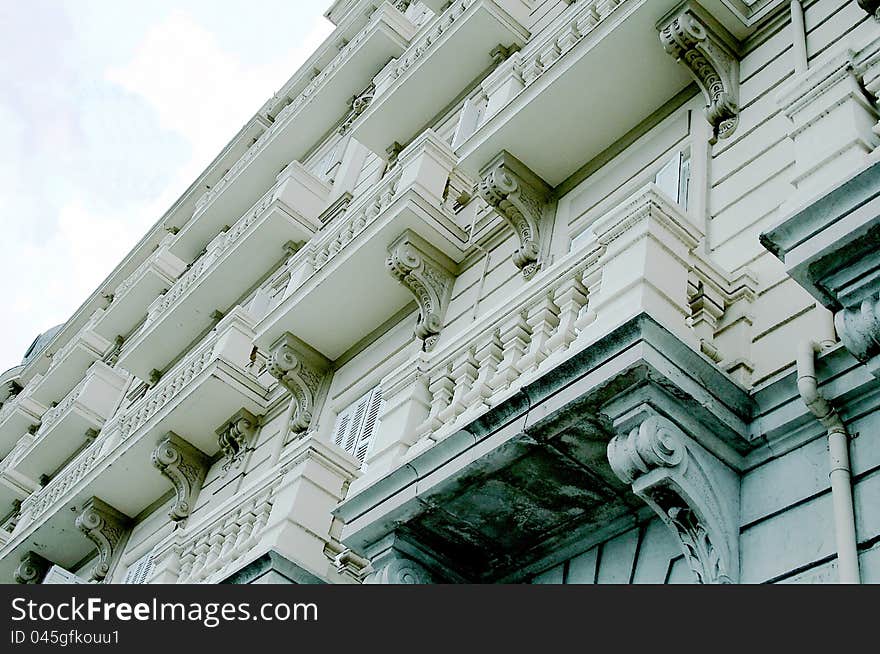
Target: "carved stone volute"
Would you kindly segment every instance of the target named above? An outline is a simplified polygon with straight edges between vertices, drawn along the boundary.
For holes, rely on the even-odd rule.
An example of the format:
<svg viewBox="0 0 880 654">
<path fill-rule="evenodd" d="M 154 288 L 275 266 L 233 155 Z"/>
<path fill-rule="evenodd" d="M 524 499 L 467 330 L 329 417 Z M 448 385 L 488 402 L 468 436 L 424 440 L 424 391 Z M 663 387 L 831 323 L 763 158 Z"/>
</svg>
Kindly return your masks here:
<svg viewBox="0 0 880 654">
<path fill-rule="evenodd" d="M 451 270 L 454 265 L 447 257 L 432 247 L 414 233 L 406 231 L 390 246 L 386 263 L 387 268 L 392 275 L 412 293 L 419 307 L 420 312 L 414 332 L 415 336 L 424 342 L 424 351 L 430 351 L 435 345 L 440 333 L 451 294 L 454 278 Z"/>
<path fill-rule="evenodd" d="M 671 530 L 680 546 L 691 569 L 700 583 L 732 583 L 737 581 L 739 572 L 738 525 L 739 490 L 737 474 L 698 445 L 671 421 L 658 415 L 650 414 L 636 426 L 612 439 L 607 448 L 608 459 L 613 471 L 624 483 L 631 484 L 633 492 L 647 503 Z"/>
<path fill-rule="evenodd" d="M 329 368 L 329 362 L 290 333 L 285 333 L 272 345 L 270 359 L 267 366 L 270 373 L 291 392 L 295 406 L 291 415 L 290 428 L 293 433 L 303 433 L 310 427 L 321 382 Z"/>
<path fill-rule="evenodd" d="M 550 194 L 549 186 L 520 162 L 507 152 L 502 152 L 482 172 L 479 187 L 479 194 L 485 202 L 494 208 L 497 212 L 513 229 L 519 240 L 519 246 L 514 253 L 512 259 L 525 278 L 529 279 L 536 273 L 540 266 L 539 260 L 541 251 L 541 228 L 544 207 Z"/>
<path fill-rule="evenodd" d="M 129 518 L 113 507 L 96 497 L 92 497 L 85 505 L 81 513 L 76 519 L 75 523 L 77 528 L 85 534 L 96 546 L 98 550 L 98 560 L 91 572 L 91 579 L 97 581 L 103 580 L 109 572 L 113 560 L 128 528 Z"/>
<path fill-rule="evenodd" d="M 18 566 L 15 571 L 14 576 L 16 583 L 21 584 L 40 584 L 46 573 L 51 565 L 49 561 L 42 556 L 32 551 L 28 551 L 22 557 Z"/>
<path fill-rule="evenodd" d="M 172 483 L 177 497 L 168 514 L 173 521 L 179 521 L 188 517 L 193 509 L 196 498 L 204 480 L 209 466 L 209 457 L 173 432 L 169 432 L 165 437 L 161 439 L 151 454 L 152 464 Z"/>
<path fill-rule="evenodd" d="M 714 28 L 691 7 L 687 5 L 659 26 L 660 39 L 665 51 L 686 67 L 706 98 L 706 118 L 713 128 L 715 139 L 726 139 L 732 135 L 739 123 L 739 65 L 735 53 L 726 43 L 733 40 L 728 34 L 721 35 L 721 26 Z"/>
<path fill-rule="evenodd" d="M 841 310 L 835 316 L 835 328 L 843 344 L 856 359 L 867 365 L 872 374 L 880 378 L 880 295 L 873 294 L 851 308 Z"/>
</svg>

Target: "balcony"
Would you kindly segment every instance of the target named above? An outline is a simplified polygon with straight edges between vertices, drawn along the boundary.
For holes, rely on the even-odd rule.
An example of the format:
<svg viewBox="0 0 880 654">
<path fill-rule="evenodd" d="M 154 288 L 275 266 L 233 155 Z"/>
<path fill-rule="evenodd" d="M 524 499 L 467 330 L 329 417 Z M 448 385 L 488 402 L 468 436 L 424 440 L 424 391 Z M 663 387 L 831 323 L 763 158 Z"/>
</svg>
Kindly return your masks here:
<svg viewBox="0 0 880 654">
<path fill-rule="evenodd" d="M 292 161 L 302 159 L 319 138 L 335 126 L 344 116 L 350 99 L 365 88 L 376 73 L 388 60 L 402 53 L 415 31 L 414 26 L 388 2 L 383 2 L 375 11 L 367 24 L 307 86 L 283 109 L 275 116 L 273 124 L 233 166 L 197 203 L 193 217 L 180 233 L 171 250 L 183 259 L 192 260 L 211 237 L 233 216 L 240 215 L 275 178 L 279 171 Z M 319 206 L 303 212 L 305 219 L 313 220 L 323 207 Z"/>
<path fill-rule="evenodd" d="M 374 190 L 354 200 L 344 214 L 332 222 L 296 255 L 289 264 L 292 274 L 284 299 L 258 324 L 256 344 L 266 351 L 284 332 L 291 332 L 329 359 L 333 360 L 412 301 L 414 296 L 385 269 L 389 246 L 408 230 L 455 264 L 463 258 L 467 235 L 455 222 L 455 215 L 449 210 L 448 183 L 454 167 L 454 158 L 446 143 L 429 130 L 400 154 L 397 164 Z"/>
<path fill-rule="evenodd" d="M 43 415 L 40 428 L 33 434 L 24 434 L 15 453 L 10 455 L 9 468 L 25 479 L 36 481 L 43 475 L 51 476 L 65 461 L 87 442 L 90 434 L 97 435 L 106 420 L 115 411 L 128 378 L 101 362 L 95 362 L 85 376 L 58 405 L 50 409 Z"/>
<path fill-rule="evenodd" d="M 308 175 L 298 165 L 289 168 L 276 185 L 229 229 L 221 233 L 209 244 L 205 253 L 163 294 L 158 296 L 149 306 L 146 321 L 124 346 L 118 360 L 120 365 L 142 379 L 149 379 L 152 369 L 161 370 L 215 321 L 216 311 L 224 311 L 259 280 L 285 253 L 285 244 L 309 239 L 318 227 L 306 219 L 295 207 L 302 206 L 299 181 L 301 173 Z"/>
<path fill-rule="evenodd" d="M 111 341 L 118 336 L 127 336 L 143 317 L 143 309 L 158 295 L 172 286 L 175 281 L 186 269 L 186 264 L 170 252 L 170 247 L 176 237 L 172 234 L 168 234 L 153 253 L 130 275 L 115 289 L 110 303 L 96 319 L 92 328 L 96 334 Z"/>
<path fill-rule="evenodd" d="M 692 82 L 686 68 L 664 52 L 658 34 L 657 24 L 680 0 L 585 0 L 572 4 L 558 17 L 547 37 L 533 41 L 502 64 L 483 82 L 482 91 L 486 109 L 477 125 L 461 125 L 455 148 L 465 171 L 476 175 L 500 150 L 507 150 L 552 186 L 556 186 L 587 162 L 610 146 Z"/>
<path fill-rule="evenodd" d="M 395 142 L 406 144 L 453 98 L 457 96 L 493 64 L 491 52 L 498 46 L 523 46 L 530 34 L 523 26 L 528 21 L 529 9 L 522 0 L 455 0 L 440 16 L 428 23 L 409 47 L 376 76 L 376 89 L 372 103 L 356 123 L 352 132 L 353 137 L 380 156 L 385 156 L 386 149 Z"/>
<path fill-rule="evenodd" d="M 74 525 L 74 514 L 89 497 L 97 496 L 129 516 L 136 516 L 145 508 L 167 493 L 171 485 L 149 461 L 158 439 L 169 431 L 179 434 L 209 456 L 220 450 L 215 429 L 241 407 L 256 415 L 264 413 L 267 390 L 245 369 L 249 366 L 253 335 L 251 318 L 238 309 L 224 318 L 214 331 L 141 399 L 119 413 L 104 427 L 96 440 L 84 449 L 49 483 L 23 503 L 21 517 L 7 547 L 0 552 L 0 579 L 9 579 L 21 553 L 39 543 L 40 553 L 59 565 L 71 567 L 89 553 L 93 547 Z"/>
<path fill-rule="evenodd" d="M 53 354 L 50 365 L 42 377 L 34 382 L 30 397 L 45 405 L 60 400 L 80 381 L 88 368 L 96 361 L 100 359 L 110 346 L 110 342 L 95 332 L 94 327 L 103 312 L 99 309 L 75 336 Z"/>
<path fill-rule="evenodd" d="M 48 408 L 34 399 L 29 395 L 35 384 L 39 382 L 40 376 L 36 375 L 28 385 L 14 397 L 9 397 L 0 409 L 0 458 L 5 457 L 14 446 L 19 438 L 30 428 L 39 424 L 40 418 Z"/>
</svg>

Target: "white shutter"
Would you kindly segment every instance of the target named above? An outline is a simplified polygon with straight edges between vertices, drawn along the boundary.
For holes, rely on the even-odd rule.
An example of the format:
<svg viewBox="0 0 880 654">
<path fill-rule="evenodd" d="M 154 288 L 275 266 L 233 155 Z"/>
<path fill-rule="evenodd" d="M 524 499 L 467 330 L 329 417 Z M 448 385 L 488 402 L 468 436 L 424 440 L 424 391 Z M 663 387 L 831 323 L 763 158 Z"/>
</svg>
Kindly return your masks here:
<svg viewBox="0 0 880 654">
<path fill-rule="evenodd" d="M 360 431 L 358 442 L 354 453 L 357 459 L 363 464 L 372 443 L 373 437 L 378 427 L 379 421 L 379 415 L 382 403 L 382 395 L 381 388 L 376 387 L 369 398 L 368 407 L 364 424 Z"/>
<path fill-rule="evenodd" d="M 382 399 L 381 388 L 375 387 L 339 413 L 334 430 L 333 440 L 335 444 L 357 458 L 362 464 L 368 452 L 378 425 L 378 417 L 381 409 Z"/>
<path fill-rule="evenodd" d="M 126 572 L 123 584 L 146 584 L 152 574 L 155 564 L 152 550 L 132 564 Z"/>
</svg>

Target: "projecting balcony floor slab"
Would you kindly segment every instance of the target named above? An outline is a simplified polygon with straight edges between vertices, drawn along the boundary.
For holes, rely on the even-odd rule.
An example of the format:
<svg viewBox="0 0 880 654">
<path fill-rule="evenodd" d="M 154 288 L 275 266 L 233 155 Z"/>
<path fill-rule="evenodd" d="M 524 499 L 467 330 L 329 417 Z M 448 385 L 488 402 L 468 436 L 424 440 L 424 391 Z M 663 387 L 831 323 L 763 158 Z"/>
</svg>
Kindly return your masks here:
<svg viewBox="0 0 880 654">
<path fill-rule="evenodd" d="M 67 352 L 55 354 L 60 359 L 51 366 L 31 391 L 31 397 L 43 404 L 48 405 L 52 402 L 57 402 L 67 395 L 82 379 L 87 370 L 93 363 L 101 358 L 102 353 L 80 341 Z M 109 346 L 109 343 L 102 343 L 102 346 Z"/>
<path fill-rule="evenodd" d="M 227 222 L 245 211 L 275 179 L 276 175 L 291 161 L 301 160 L 320 138 L 341 121 L 348 110 L 348 101 L 368 85 L 371 79 L 386 62 L 403 51 L 415 31 L 414 26 L 394 7 L 385 1 L 379 7 L 368 25 L 353 39 L 342 53 L 286 108 L 279 113 L 271 127 L 234 168 L 241 167 L 231 174 L 209 201 L 195 212 L 193 218 L 179 234 L 171 251 L 190 261 L 211 237 Z"/>
<path fill-rule="evenodd" d="M 455 5 L 469 4 L 467 8 L 450 22 L 457 6 L 447 9 L 437 23 L 431 23 L 398 60 L 389 64 L 390 69 L 382 72 L 397 76 L 386 89 L 380 90 L 381 82 L 377 80 L 377 97 L 356 123 L 352 133 L 353 137 L 379 155 L 384 156 L 387 148 L 395 142 L 406 144 L 453 98 L 457 96 L 492 65 L 491 51 L 498 46 L 521 46 L 529 38 L 529 33 L 505 8 L 522 5 L 518 0 L 476 0 L 451 3 Z M 435 35 L 439 26 L 443 28 L 442 34 Z"/>
<path fill-rule="evenodd" d="M 68 410 L 44 432 L 24 437 L 33 439 L 31 445 L 24 450 L 14 464 L 14 471 L 30 479 L 38 479 L 42 474 L 51 475 L 78 449 L 86 443 L 86 432 L 90 429 L 99 430 L 103 422 L 101 418 L 83 408 L 75 406 Z"/>
<path fill-rule="evenodd" d="M 377 219 L 286 298 L 257 326 L 255 344 L 267 351 L 276 340 L 286 332 L 292 333 L 329 359 L 334 360 L 413 301 L 413 295 L 386 270 L 388 247 L 406 230 L 412 231 L 456 262 L 462 259 L 465 242 L 461 232 L 443 211 L 434 207 L 412 189 L 402 194 Z"/>
<path fill-rule="evenodd" d="M 283 245 L 291 240 L 302 240 L 305 235 L 302 220 L 280 202 L 275 201 L 213 261 L 192 279 L 187 278 L 191 271 L 182 276 L 178 284 L 189 285 L 156 318 L 127 343 L 119 357 L 119 365 L 142 379 L 148 379 L 153 369 L 161 370 L 212 324 L 214 311 L 224 311 L 259 280 L 284 254 Z M 177 293 L 173 287 L 168 293 Z M 213 256 L 211 250 L 205 256 Z"/>
<path fill-rule="evenodd" d="M 622 4 L 571 49 L 564 54 L 456 148 L 463 169 L 475 175 L 502 150 L 507 150 L 552 186 L 560 184 L 583 165 L 601 153 L 692 83 L 686 68 L 664 52 L 658 37 L 657 22 L 677 4 L 679 0 L 640 0 Z"/>
<path fill-rule="evenodd" d="M 8 409 L 8 413 L 0 423 L 0 460 L 7 456 L 24 433 L 32 426 L 39 424 L 39 419 L 38 415 L 21 406 L 21 398 L 9 401 L 15 403 Z M 45 407 L 39 407 L 39 414 L 45 411 Z M 27 403 L 37 409 L 31 401 Z"/>
</svg>

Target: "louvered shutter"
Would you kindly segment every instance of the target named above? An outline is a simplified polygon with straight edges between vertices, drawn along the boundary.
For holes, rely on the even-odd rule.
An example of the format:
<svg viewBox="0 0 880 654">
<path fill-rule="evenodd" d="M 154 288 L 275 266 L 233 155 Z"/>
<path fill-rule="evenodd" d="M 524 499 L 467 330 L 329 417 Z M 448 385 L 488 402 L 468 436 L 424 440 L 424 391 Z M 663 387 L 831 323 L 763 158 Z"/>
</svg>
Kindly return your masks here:
<svg viewBox="0 0 880 654">
<path fill-rule="evenodd" d="M 356 449 L 354 453 L 357 459 L 363 464 L 372 443 L 373 437 L 378 427 L 379 421 L 379 415 L 382 403 L 382 395 L 381 388 L 376 387 L 372 392 L 369 398 L 367 411 L 363 427 L 361 429 Z"/>
<path fill-rule="evenodd" d="M 126 573 L 123 584 L 145 584 L 149 579 L 153 571 L 155 565 L 152 550 L 130 566 Z"/>
</svg>

